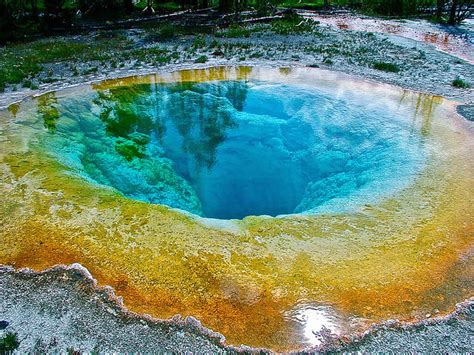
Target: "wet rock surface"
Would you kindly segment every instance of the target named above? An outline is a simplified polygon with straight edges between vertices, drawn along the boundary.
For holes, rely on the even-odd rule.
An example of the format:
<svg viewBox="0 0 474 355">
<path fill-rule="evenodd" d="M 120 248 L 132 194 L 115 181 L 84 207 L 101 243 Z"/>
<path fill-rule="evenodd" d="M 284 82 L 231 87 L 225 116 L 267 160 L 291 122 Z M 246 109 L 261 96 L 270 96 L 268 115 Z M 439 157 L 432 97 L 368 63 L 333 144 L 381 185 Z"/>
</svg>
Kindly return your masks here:
<svg viewBox="0 0 474 355">
<path fill-rule="evenodd" d="M 468 120 L 470 121 L 474 121 L 474 104 L 468 104 L 464 105 L 459 105 L 457 108 L 457 112 Z"/>
</svg>

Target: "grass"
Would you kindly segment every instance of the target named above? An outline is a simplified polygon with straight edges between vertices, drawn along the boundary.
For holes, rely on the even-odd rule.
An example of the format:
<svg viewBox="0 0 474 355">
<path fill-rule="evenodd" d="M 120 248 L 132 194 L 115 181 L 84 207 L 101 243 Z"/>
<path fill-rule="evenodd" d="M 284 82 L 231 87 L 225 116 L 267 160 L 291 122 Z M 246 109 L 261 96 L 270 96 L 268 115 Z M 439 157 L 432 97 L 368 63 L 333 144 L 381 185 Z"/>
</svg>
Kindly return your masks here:
<svg viewBox="0 0 474 355">
<path fill-rule="evenodd" d="M 6 333 L 2 339 L 0 339 L 0 353 L 5 354 L 3 353 L 8 353 L 12 352 L 19 347 L 19 342 L 15 333 L 9 332 L 10 333 Z"/>
<path fill-rule="evenodd" d="M 299 9 L 303 9 L 320 10 L 323 8 L 323 2 L 297 2 L 289 1 L 281 4 L 282 7 Z"/>
<path fill-rule="evenodd" d="M 400 70 L 400 69 L 396 64 L 384 62 L 377 62 L 373 63 L 373 68 L 382 71 L 394 73 L 398 73 Z"/>
<path fill-rule="evenodd" d="M 457 88 L 461 88 L 466 89 L 471 87 L 471 85 L 467 82 L 459 77 L 456 77 L 452 82 L 452 86 Z"/>
<path fill-rule="evenodd" d="M 156 63 L 163 64 L 171 62 L 171 60 L 179 56 L 176 52 L 172 53 L 166 49 L 158 48 L 139 48 L 124 54 L 123 60 L 132 59 L 136 59 L 141 62 Z"/>
<path fill-rule="evenodd" d="M 111 35 L 101 34 L 83 41 L 60 39 L 50 39 L 29 43 L 10 45 L 0 49 L 0 92 L 4 91 L 7 85 L 21 84 L 32 89 L 37 88 L 37 84 L 33 79 L 35 78 L 42 82 L 53 82 L 61 79 L 52 76 L 52 71 L 45 73 L 45 65 L 67 62 L 67 67 L 70 72 L 71 76 L 85 75 L 97 73 L 103 68 L 109 66 L 115 69 L 128 61 L 135 60 L 142 63 L 157 64 L 166 64 L 179 57 L 178 52 L 158 47 L 146 48 L 133 48 L 132 43 L 126 38 L 117 33 Z M 198 46 L 205 45 L 204 37 L 198 36 L 194 44 Z M 168 36 L 171 29 L 161 29 Z"/>
<path fill-rule="evenodd" d="M 194 38 L 192 46 L 195 49 L 202 48 L 206 46 L 206 41 L 204 37 L 200 35 Z"/>
<path fill-rule="evenodd" d="M 325 58 L 323 59 L 323 63 L 324 63 L 328 65 L 333 65 L 334 63 L 332 59 L 330 58 Z"/>
<path fill-rule="evenodd" d="M 42 64 L 70 61 L 87 62 L 97 60 L 107 61 L 115 56 L 113 52 L 127 47 L 129 43 L 128 40 L 119 36 L 115 36 L 114 40 L 99 38 L 95 38 L 86 42 L 80 42 L 60 39 L 39 41 L 39 42 L 10 45 L 0 50 L 0 91 L 4 90 L 7 84 L 17 84 L 25 81 L 27 85 L 31 82 L 31 78 L 35 76 L 42 71 Z"/>
<path fill-rule="evenodd" d="M 224 30 L 216 32 L 216 36 L 218 37 L 233 38 L 241 38 L 245 37 L 246 38 L 250 37 L 250 36 L 252 32 L 250 29 L 240 26 L 237 25 L 233 25 L 228 28 Z"/>
</svg>

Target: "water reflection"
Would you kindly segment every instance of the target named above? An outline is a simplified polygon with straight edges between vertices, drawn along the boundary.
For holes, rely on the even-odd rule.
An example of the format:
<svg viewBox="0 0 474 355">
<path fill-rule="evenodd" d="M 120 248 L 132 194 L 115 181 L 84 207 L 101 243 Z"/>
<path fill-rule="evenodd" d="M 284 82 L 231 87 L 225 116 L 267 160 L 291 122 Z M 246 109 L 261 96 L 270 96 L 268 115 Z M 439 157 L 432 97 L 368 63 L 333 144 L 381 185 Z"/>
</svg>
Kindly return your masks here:
<svg viewBox="0 0 474 355">
<path fill-rule="evenodd" d="M 335 311 L 332 307 L 326 305 L 308 304 L 303 303 L 294 308 L 296 309 L 286 312 L 285 316 L 294 329 L 299 335 L 304 337 L 307 345 L 310 346 L 316 346 L 320 345 L 329 338 L 341 335 L 343 322 L 342 319 Z"/>
<path fill-rule="evenodd" d="M 93 102 L 99 117 L 105 126 L 106 134 L 112 138 L 116 152 L 126 159 L 129 163 L 116 161 L 116 167 L 104 172 L 104 167 L 100 166 L 105 157 L 93 160 L 87 156 L 83 160 L 91 177 L 103 183 L 111 184 L 120 190 L 137 198 L 156 203 L 164 203 L 172 207 L 182 208 L 202 216 L 201 203 L 189 183 L 195 186 L 203 172 L 212 168 L 216 160 L 216 152 L 219 146 L 225 139 L 227 131 L 237 125 L 230 112 L 242 110 L 246 99 L 247 83 L 240 81 L 230 81 L 223 85 L 198 83 L 189 81 L 183 81 L 176 83 L 161 83 L 141 84 L 126 86 L 114 86 L 104 90 L 98 90 Z M 131 169 L 134 171 L 132 179 L 128 173 L 118 180 L 118 175 L 106 179 L 102 178 L 104 174 L 111 175 L 111 171 L 118 170 L 122 173 Z M 144 178 L 147 182 L 138 187 L 138 182 Z M 166 165 L 166 178 L 162 175 Z M 91 146 L 90 142 L 84 141 L 87 147 Z M 148 167 L 151 163 L 155 167 L 151 170 Z M 101 171 L 98 179 L 96 171 Z M 197 193 L 202 193 L 198 188 Z"/>
<path fill-rule="evenodd" d="M 9 106 L 8 105 L 8 110 L 12 115 L 15 119 L 20 108 L 20 103 L 15 103 Z"/>
<path fill-rule="evenodd" d="M 126 152 L 125 157 L 129 160 L 135 157 L 141 158 L 145 155 L 143 146 L 153 139 L 163 145 L 175 132 L 179 133 L 180 146 L 182 150 L 193 156 L 194 166 L 211 168 L 215 160 L 216 149 L 224 139 L 226 130 L 235 125 L 228 108 L 225 106 L 227 99 L 235 109 L 242 110 L 246 97 L 247 85 L 242 82 L 231 82 L 224 86 L 218 85 L 210 86 L 187 81 L 174 84 L 144 84 L 131 87 L 119 87 L 104 91 L 98 91 L 98 96 L 93 102 L 100 107 L 100 119 L 105 123 L 107 132 L 120 139 L 117 151 L 121 153 Z M 120 148 L 125 144 L 123 139 L 128 140 L 127 147 L 134 147 L 127 150 Z"/>
<path fill-rule="evenodd" d="M 400 104 L 408 104 L 414 107 L 413 114 L 412 132 L 415 132 L 419 130 L 420 134 L 424 137 L 428 137 L 430 135 L 432 122 L 437 107 L 442 104 L 443 98 L 440 96 L 418 93 L 414 94 L 404 89 L 403 88 L 400 98 Z"/>
<path fill-rule="evenodd" d="M 50 92 L 43 95 L 39 96 L 37 101 L 38 103 L 38 112 L 41 116 L 43 118 L 43 122 L 44 126 L 49 132 L 54 133 L 56 132 L 56 124 L 59 118 L 59 112 L 57 108 L 58 106 L 58 101 L 54 92 Z"/>
</svg>

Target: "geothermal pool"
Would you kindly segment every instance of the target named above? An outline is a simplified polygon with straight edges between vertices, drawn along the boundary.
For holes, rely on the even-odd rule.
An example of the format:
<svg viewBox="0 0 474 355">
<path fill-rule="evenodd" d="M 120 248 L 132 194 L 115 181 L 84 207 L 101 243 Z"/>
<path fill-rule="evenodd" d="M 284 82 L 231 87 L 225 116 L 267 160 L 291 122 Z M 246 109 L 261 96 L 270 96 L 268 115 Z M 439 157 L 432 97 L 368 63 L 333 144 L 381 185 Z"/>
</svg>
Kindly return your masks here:
<svg viewBox="0 0 474 355">
<path fill-rule="evenodd" d="M 322 344 L 324 329 L 340 336 L 365 331 L 370 324 L 394 318 L 412 321 L 451 311 L 456 303 L 472 296 L 472 261 L 474 198 L 473 124 L 457 116 L 454 104 L 444 99 L 311 68 L 217 67 L 111 80 L 49 93 L 14 104 L 0 114 L 0 185 L 4 202 L 0 211 L 2 248 L 0 263 L 40 270 L 56 264 L 82 263 L 102 285 L 111 285 L 130 310 L 166 319 L 177 314 L 197 317 L 205 326 L 224 334 L 228 344 L 264 347 L 280 351 L 297 350 Z"/>
<path fill-rule="evenodd" d="M 224 219 L 241 218 L 251 215 L 276 215 L 299 213 L 342 212 L 376 200 L 405 186 L 423 166 L 425 158 L 422 136 L 412 131 L 412 118 L 404 109 L 394 113 L 381 104 L 362 102 L 350 94 L 333 96 L 306 84 L 269 82 L 262 80 L 223 80 L 206 82 L 141 83 L 85 92 L 75 95 L 58 98 L 52 93 L 38 99 L 39 109 L 31 115 L 36 121 L 31 123 L 40 131 L 49 132 L 45 137 L 44 149 L 68 167 L 71 172 L 99 185 L 110 186 L 130 198 L 181 209 L 204 217 Z"/>
</svg>

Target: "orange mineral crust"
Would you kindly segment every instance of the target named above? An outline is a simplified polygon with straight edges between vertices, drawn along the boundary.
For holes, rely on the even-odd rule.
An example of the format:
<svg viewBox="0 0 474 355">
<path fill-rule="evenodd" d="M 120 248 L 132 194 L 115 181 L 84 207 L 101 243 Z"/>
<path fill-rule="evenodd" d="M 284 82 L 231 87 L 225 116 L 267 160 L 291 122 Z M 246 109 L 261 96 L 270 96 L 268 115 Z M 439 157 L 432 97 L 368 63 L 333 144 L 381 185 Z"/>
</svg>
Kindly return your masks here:
<svg viewBox="0 0 474 355">
<path fill-rule="evenodd" d="M 55 112 L 51 97 L 31 99 L 15 105 L 0 113 L 0 188 L 2 199 L 0 207 L 0 263 L 42 270 L 57 264 L 81 263 L 103 285 L 111 285 L 129 310 L 167 319 L 177 314 L 196 317 L 206 327 L 224 334 L 227 344 L 269 348 L 276 351 L 300 350 L 320 343 L 317 333 L 324 326 L 339 336 L 366 330 L 372 323 L 390 319 L 412 321 L 452 311 L 455 304 L 473 296 L 474 194 L 474 125 L 455 114 L 455 104 L 441 98 L 356 79 L 344 75 L 313 69 L 232 68 L 221 67 L 107 81 L 91 86 L 76 87 L 56 93 L 56 100 L 90 92 L 135 84 L 232 80 L 263 80 L 272 83 L 299 84 L 314 88 L 333 96 L 356 92 L 369 102 L 376 102 L 396 111 L 401 110 L 410 117 L 413 134 L 420 136 L 428 152 L 424 166 L 409 183 L 391 195 L 344 213 L 303 213 L 276 217 L 252 216 L 239 220 L 217 220 L 200 217 L 161 205 L 134 200 L 109 187 L 103 186 L 72 172 L 71 167 L 52 154 L 45 140 L 57 133 L 36 124 L 39 112 L 48 124 L 55 116 L 60 123 L 62 111 Z"/>
</svg>

